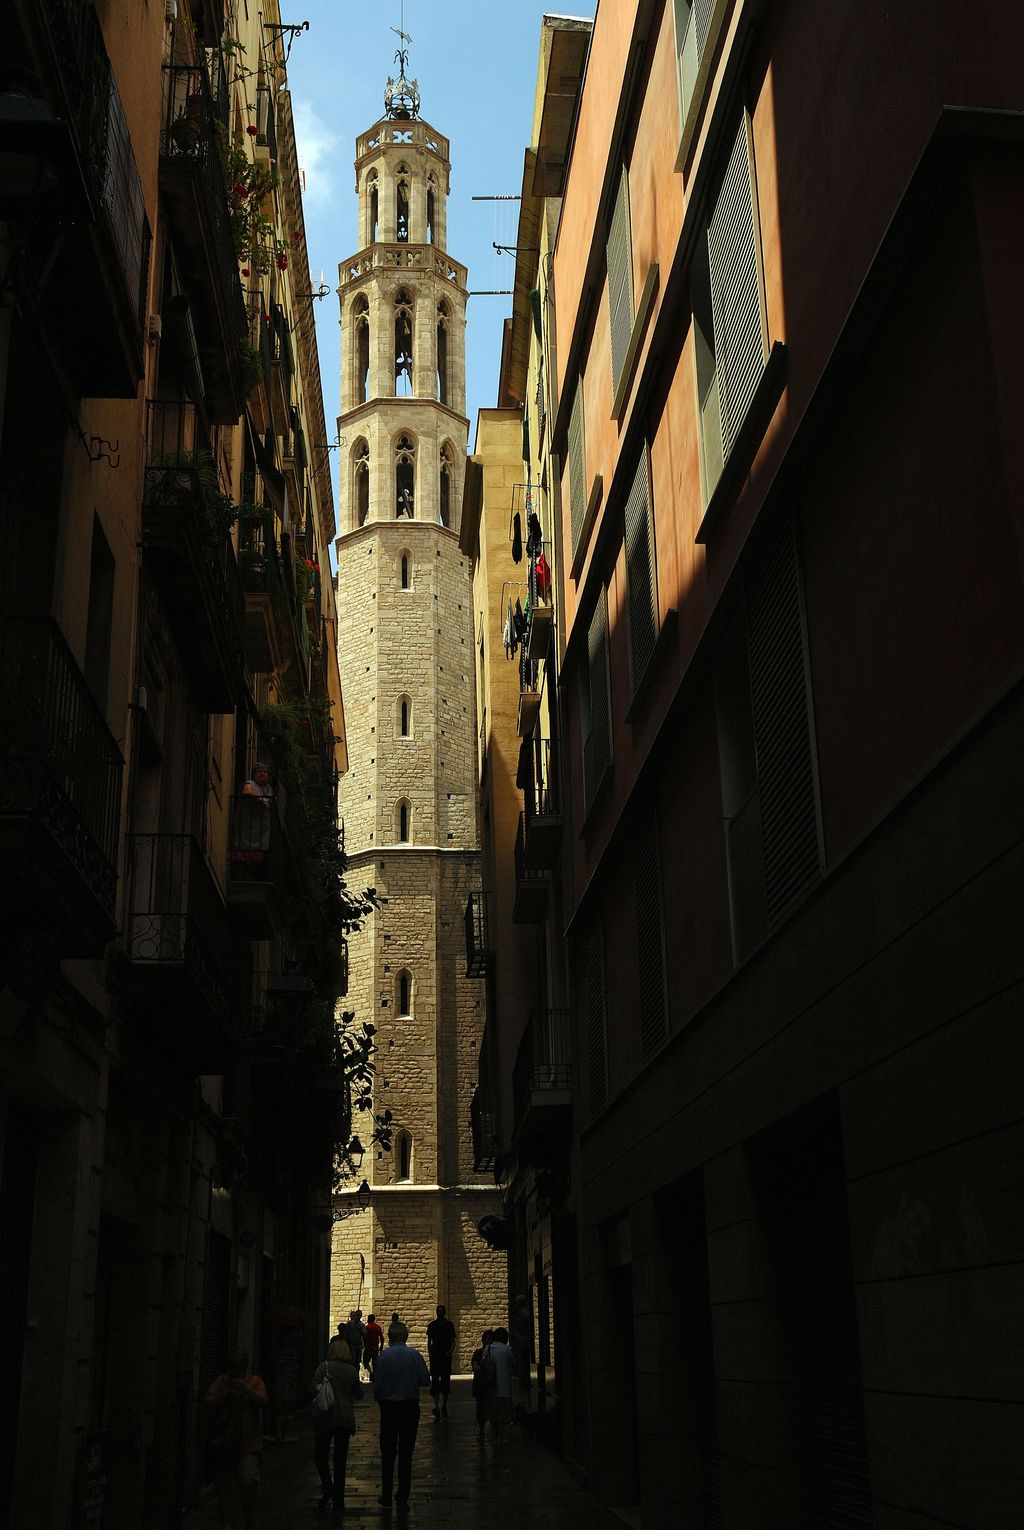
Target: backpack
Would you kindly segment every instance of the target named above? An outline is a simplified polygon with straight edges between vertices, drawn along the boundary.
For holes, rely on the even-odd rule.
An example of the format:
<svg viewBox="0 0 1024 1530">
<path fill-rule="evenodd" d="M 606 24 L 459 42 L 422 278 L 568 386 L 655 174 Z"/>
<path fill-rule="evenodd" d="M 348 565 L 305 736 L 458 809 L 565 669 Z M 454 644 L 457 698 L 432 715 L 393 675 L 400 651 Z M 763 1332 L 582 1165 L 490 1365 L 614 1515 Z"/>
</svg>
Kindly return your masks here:
<svg viewBox="0 0 1024 1530">
<path fill-rule="evenodd" d="M 329 1373 L 325 1372 L 324 1376 L 314 1389 L 314 1393 L 309 1405 L 309 1414 L 314 1423 L 322 1421 L 333 1413 L 335 1401 L 334 1390 Z"/>
</svg>

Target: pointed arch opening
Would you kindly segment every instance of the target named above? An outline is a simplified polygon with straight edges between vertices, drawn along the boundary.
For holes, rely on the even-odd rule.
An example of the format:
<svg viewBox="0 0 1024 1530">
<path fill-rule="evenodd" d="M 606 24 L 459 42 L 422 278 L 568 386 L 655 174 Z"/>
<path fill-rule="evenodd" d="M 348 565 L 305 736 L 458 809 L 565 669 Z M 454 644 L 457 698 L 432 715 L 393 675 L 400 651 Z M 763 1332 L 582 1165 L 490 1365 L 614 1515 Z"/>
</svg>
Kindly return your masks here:
<svg viewBox="0 0 1024 1530">
<path fill-rule="evenodd" d="M 371 244 L 377 242 L 379 221 L 379 188 L 377 170 L 370 169 L 367 177 L 368 237 L 367 242 Z"/>
<path fill-rule="evenodd" d="M 409 1132 L 402 1130 L 397 1135 L 395 1139 L 395 1154 L 396 1176 L 399 1181 L 409 1181 L 412 1177 L 412 1156 L 413 1146 L 412 1137 Z"/>
<path fill-rule="evenodd" d="M 413 978 L 410 969 L 403 969 L 396 975 L 395 986 L 395 999 L 396 1017 L 401 1018 L 410 1018 L 413 1013 Z"/>
<path fill-rule="evenodd" d="M 410 174 L 408 166 L 400 163 L 396 172 L 396 238 L 398 242 L 409 242 Z"/>
<path fill-rule="evenodd" d="M 366 402 L 368 396 L 370 357 L 369 305 L 367 297 L 363 294 L 356 298 L 352 309 L 353 318 L 355 365 L 355 397 L 357 405 Z"/>
<path fill-rule="evenodd" d="M 394 353 L 395 395 L 407 397 L 412 395 L 414 301 L 410 293 L 401 287 L 394 297 Z"/>
<path fill-rule="evenodd" d="M 356 526 L 360 527 L 365 524 L 369 513 L 369 447 L 366 437 L 359 437 L 353 445 L 351 453 L 352 471 L 352 500 Z"/>
<path fill-rule="evenodd" d="M 416 449 L 414 440 L 406 433 L 402 433 L 397 440 L 395 448 L 395 517 L 414 519 Z"/>
<path fill-rule="evenodd" d="M 442 526 L 451 528 L 454 495 L 453 490 L 454 454 L 450 443 L 446 442 L 441 446 L 439 468 L 439 518 Z"/>
<path fill-rule="evenodd" d="M 397 804 L 395 820 L 396 839 L 398 843 L 411 843 L 412 837 L 412 806 L 408 799 L 403 799 Z"/>
<path fill-rule="evenodd" d="M 437 398 L 443 404 L 448 404 L 450 392 L 449 365 L 449 335 L 451 319 L 451 311 L 447 302 L 442 299 L 437 308 L 437 341 L 436 345 L 437 365 Z"/>
<path fill-rule="evenodd" d="M 399 555 L 399 570 L 400 588 L 404 591 L 412 590 L 413 584 L 413 563 L 410 551 L 404 548 Z"/>
<path fill-rule="evenodd" d="M 427 243 L 435 244 L 436 190 L 436 179 L 432 172 L 428 177 L 426 205 L 426 223 Z"/>
<path fill-rule="evenodd" d="M 413 702 L 411 697 L 407 695 L 399 696 L 396 706 L 396 730 L 399 738 L 408 739 L 412 737 Z"/>
</svg>

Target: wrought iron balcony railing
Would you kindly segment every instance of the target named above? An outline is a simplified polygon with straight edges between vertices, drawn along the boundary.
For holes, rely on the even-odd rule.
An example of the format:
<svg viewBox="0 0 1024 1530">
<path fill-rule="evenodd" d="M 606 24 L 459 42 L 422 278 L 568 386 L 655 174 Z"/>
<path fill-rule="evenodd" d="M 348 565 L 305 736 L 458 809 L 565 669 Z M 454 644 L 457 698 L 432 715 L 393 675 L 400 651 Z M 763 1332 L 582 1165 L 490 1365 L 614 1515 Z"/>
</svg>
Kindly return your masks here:
<svg viewBox="0 0 1024 1530">
<path fill-rule="evenodd" d="M 474 1167 L 477 1172 L 493 1170 L 497 1153 L 497 1138 L 492 1107 L 479 1086 L 472 1096 L 470 1111 L 470 1120 L 474 1159 Z"/>
<path fill-rule="evenodd" d="M 74 907 L 76 887 L 86 895 L 80 909 L 84 931 L 94 927 L 99 944 L 112 933 L 123 758 L 62 634 L 53 620 L 7 621 L 0 630 L 0 705 L 5 720 L 0 740 L 0 816 L 5 842 L 23 838 L 29 854 L 25 872 L 42 876 L 51 857 L 44 855 L 43 835 L 57 853 L 53 867 L 58 893 Z"/>
<path fill-rule="evenodd" d="M 494 953 L 491 932 L 491 894 L 484 892 L 470 893 L 465 913 L 466 958 L 467 962 L 466 977 L 478 977 L 486 975 L 488 964 Z"/>
<path fill-rule="evenodd" d="M 516 888 L 513 909 L 513 918 L 516 923 L 535 923 L 544 921 L 548 911 L 548 896 L 551 880 L 548 869 L 535 865 L 531 856 L 526 815 L 524 811 L 519 816 L 514 852 Z"/>
<path fill-rule="evenodd" d="M 561 1008 L 531 1012 L 529 1023 L 521 1041 L 513 1071 L 513 1104 L 515 1131 L 522 1133 L 529 1111 L 561 1110 L 569 1105 L 572 1082 L 569 1011 Z"/>
</svg>

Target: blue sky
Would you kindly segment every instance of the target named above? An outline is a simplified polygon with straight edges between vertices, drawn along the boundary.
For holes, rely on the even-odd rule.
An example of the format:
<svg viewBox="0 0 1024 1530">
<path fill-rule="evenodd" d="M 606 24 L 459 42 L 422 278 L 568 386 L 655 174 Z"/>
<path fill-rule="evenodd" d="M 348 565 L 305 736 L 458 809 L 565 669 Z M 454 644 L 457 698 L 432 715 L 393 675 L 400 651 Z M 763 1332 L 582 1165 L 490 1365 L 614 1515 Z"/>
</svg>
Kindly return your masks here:
<svg viewBox="0 0 1024 1530">
<path fill-rule="evenodd" d="M 530 135 L 542 16 L 549 12 L 593 17 L 595 0 L 577 0 L 563 6 L 531 0 L 404 0 L 404 25 L 411 38 L 408 72 L 419 80 L 422 116 L 451 141 L 452 170 L 448 228 L 448 252 L 469 268 L 469 289 L 511 287 L 514 271 L 513 257 L 494 255 L 492 241 L 514 244 L 518 204 L 472 202 L 473 195 L 517 194 L 520 190 L 524 152 Z M 306 174 L 304 210 L 309 258 L 315 286 L 322 268 L 332 292 L 317 305 L 317 334 L 329 437 L 334 438 L 338 401 L 339 352 L 337 286 L 338 264 L 358 248 L 353 161 L 356 136 L 382 117 L 386 76 L 397 73 L 394 56 L 399 40 L 390 29 L 400 25 L 401 0 L 302 0 L 282 17 L 291 23 L 308 19 L 311 29 L 297 36 L 288 63 L 300 159 Z M 502 324 L 512 309 L 509 297 L 474 297 L 469 300 L 467 331 L 467 409 L 472 449 L 478 408 L 495 404 Z"/>
</svg>

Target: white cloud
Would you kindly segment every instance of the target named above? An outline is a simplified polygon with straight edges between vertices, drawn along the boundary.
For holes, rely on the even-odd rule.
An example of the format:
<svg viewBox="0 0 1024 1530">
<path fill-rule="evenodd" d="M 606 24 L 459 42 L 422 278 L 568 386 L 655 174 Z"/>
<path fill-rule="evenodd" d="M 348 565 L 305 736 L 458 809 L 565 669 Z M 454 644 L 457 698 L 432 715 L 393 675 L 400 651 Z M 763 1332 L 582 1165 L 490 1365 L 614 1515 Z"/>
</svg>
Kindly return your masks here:
<svg viewBox="0 0 1024 1530">
<path fill-rule="evenodd" d="M 293 108 L 297 154 L 305 185 L 304 200 L 307 207 L 323 206 L 329 202 L 335 190 L 334 173 L 338 143 L 338 138 L 318 115 L 308 101 L 293 98 Z"/>
</svg>

